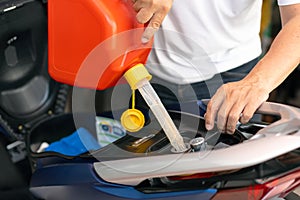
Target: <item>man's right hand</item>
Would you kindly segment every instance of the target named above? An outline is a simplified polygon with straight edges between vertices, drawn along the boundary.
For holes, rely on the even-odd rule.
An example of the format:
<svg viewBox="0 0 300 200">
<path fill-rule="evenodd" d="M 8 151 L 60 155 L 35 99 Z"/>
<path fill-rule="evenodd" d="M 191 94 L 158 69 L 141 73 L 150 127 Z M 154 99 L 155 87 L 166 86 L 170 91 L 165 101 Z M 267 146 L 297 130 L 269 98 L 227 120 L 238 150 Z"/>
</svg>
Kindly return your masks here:
<svg viewBox="0 0 300 200">
<path fill-rule="evenodd" d="M 142 43 L 146 43 L 151 40 L 151 39 L 156 31 L 158 30 L 162 23 L 165 17 L 171 8 L 173 1 L 174 0 L 132 0 L 133 2 L 133 7 L 137 13 L 136 17 L 138 22 L 144 24 L 148 23 L 148 24 L 142 36 Z"/>
</svg>

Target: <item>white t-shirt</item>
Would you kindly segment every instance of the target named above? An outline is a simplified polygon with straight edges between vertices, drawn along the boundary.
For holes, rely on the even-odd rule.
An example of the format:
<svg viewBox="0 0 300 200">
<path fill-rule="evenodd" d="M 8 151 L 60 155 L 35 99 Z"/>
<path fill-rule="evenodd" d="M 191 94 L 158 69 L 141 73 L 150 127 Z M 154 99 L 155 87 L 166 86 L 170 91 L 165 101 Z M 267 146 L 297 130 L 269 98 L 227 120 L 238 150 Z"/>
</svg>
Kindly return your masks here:
<svg viewBox="0 0 300 200">
<path fill-rule="evenodd" d="M 148 58 L 147 67 L 150 73 L 172 83 L 182 84 L 191 83 L 207 80 L 217 74 L 237 67 L 257 57 L 261 54 L 261 45 L 259 36 L 261 15 L 262 0 L 178 0 L 174 0 L 172 8 L 164 20 L 160 30 L 155 34 L 153 48 Z M 278 0 L 278 5 L 286 5 L 296 3 L 300 3 L 300 0 Z"/>
</svg>

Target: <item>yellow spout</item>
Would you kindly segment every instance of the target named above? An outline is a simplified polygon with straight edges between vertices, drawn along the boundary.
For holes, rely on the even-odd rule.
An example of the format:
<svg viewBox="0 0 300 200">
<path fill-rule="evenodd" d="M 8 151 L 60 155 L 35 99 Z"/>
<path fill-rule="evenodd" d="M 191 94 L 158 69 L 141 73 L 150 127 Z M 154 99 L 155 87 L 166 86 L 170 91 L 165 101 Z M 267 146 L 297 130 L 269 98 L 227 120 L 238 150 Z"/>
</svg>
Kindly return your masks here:
<svg viewBox="0 0 300 200">
<path fill-rule="evenodd" d="M 138 64 L 128 70 L 124 75 L 125 78 L 131 87 L 132 91 L 133 90 L 137 89 L 137 85 L 136 84 L 140 81 L 146 78 L 147 80 L 151 80 L 152 77 L 147 70 L 143 64 Z"/>
<path fill-rule="evenodd" d="M 128 70 L 124 75 L 125 78 L 128 82 L 132 90 L 132 108 L 127 110 L 122 114 L 121 119 L 121 123 L 124 128 L 128 131 L 132 132 L 136 132 L 140 130 L 144 126 L 145 120 L 143 113 L 135 108 L 135 92 L 134 92 L 137 88 L 137 83 L 144 79 L 150 80 L 152 77 L 148 72 L 144 65 L 142 64 L 138 64 Z"/>
</svg>

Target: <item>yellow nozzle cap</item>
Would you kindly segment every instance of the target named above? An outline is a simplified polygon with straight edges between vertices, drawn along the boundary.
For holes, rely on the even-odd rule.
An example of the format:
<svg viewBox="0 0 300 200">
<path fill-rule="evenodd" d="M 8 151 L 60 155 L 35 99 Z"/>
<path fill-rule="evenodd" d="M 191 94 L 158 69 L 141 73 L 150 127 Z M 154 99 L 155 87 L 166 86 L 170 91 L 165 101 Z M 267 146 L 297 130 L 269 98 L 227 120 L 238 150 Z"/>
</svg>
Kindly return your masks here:
<svg viewBox="0 0 300 200">
<path fill-rule="evenodd" d="M 144 116 L 142 112 L 136 109 L 128 109 L 122 114 L 121 119 L 121 123 L 122 125 L 127 131 L 132 132 L 136 132 L 143 128 L 145 121 Z"/>
<path fill-rule="evenodd" d="M 136 84 L 140 81 L 146 78 L 146 79 L 150 80 L 152 77 L 148 72 L 144 65 L 142 64 L 138 64 L 128 70 L 124 75 L 124 76 L 129 84 L 133 90 L 137 89 Z"/>
</svg>

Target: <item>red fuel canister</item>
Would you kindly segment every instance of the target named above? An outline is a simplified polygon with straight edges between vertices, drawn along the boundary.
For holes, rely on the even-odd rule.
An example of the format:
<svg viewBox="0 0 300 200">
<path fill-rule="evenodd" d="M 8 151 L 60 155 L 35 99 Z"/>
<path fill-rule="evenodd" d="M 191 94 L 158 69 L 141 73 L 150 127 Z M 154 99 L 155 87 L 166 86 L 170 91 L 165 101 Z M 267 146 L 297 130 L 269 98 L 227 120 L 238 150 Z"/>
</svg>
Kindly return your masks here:
<svg viewBox="0 0 300 200">
<path fill-rule="evenodd" d="M 139 63 L 144 64 L 151 49 L 151 43 L 141 44 L 141 36 L 144 29 L 144 25 L 137 22 L 135 17 L 137 13 L 132 9 L 132 0 L 48 0 L 48 17 L 49 57 L 49 73 L 52 78 L 60 82 L 80 87 L 92 88 L 102 90 L 115 85 L 127 70 Z"/>
</svg>

